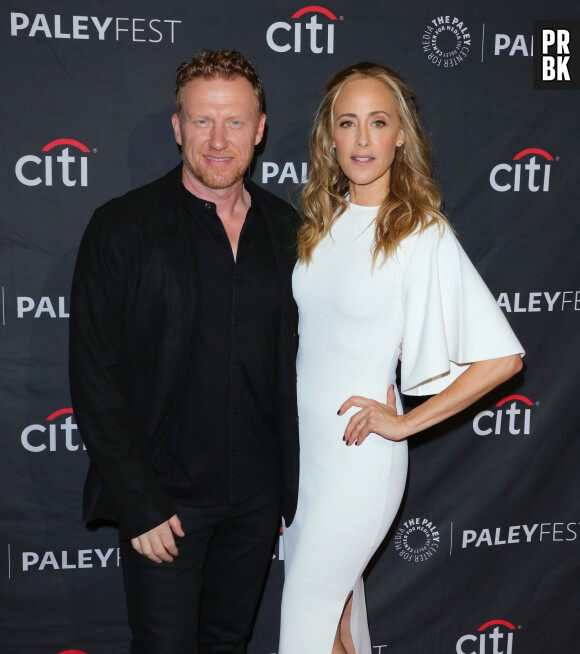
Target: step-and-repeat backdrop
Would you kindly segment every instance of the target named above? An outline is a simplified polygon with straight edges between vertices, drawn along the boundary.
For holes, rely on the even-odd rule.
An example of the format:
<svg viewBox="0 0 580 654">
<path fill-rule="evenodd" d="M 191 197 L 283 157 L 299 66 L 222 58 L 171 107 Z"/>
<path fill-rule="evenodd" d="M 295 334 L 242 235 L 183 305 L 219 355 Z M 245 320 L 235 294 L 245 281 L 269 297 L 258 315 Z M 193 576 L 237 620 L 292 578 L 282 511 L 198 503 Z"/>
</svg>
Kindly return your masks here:
<svg viewBox="0 0 580 654">
<path fill-rule="evenodd" d="M 254 181 L 284 198 L 294 197 L 306 172 L 308 131 L 325 82 L 338 70 L 361 59 L 381 62 L 399 71 L 417 93 L 423 120 L 434 148 L 436 175 L 445 192 L 445 212 L 527 351 L 525 372 L 447 424 L 412 440 L 408 489 L 395 526 L 369 568 L 365 587 L 375 654 L 574 654 L 580 641 L 579 387 L 579 204 L 580 94 L 573 90 L 533 90 L 533 20 L 580 19 L 578 0 L 483 2 L 472 0 L 324 0 L 324 5 L 307 5 L 298 0 L 200 1 L 1 0 L 0 5 L 1 116 L 0 401 L 2 418 L 0 469 L 0 651 L 10 654 L 122 654 L 129 651 L 116 529 L 87 530 L 80 517 L 80 500 L 87 459 L 70 404 L 67 376 L 67 336 L 70 282 L 78 244 L 93 210 L 108 199 L 162 175 L 180 160 L 171 129 L 175 70 L 180 63 L 202 47 L 238 49 L 254 62 L 266 83 L 268 135 L 251 171 Z M 284 551 L 280 535 L 249 652 L 276 653 Z"/>
</svg>

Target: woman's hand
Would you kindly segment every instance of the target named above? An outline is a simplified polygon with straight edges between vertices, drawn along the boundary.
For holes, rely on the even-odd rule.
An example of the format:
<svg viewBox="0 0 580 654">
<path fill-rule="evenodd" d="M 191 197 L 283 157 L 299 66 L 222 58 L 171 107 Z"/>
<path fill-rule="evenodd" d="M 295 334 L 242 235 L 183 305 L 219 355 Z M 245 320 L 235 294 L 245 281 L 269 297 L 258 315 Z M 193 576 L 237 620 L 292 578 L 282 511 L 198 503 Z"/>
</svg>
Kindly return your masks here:
<svg viewBox="0 0 580 654">
<path fill-rule="evenodd" d="M 439 423 L 465 409 L 494 388 L 520 371 L 523 365 L 519 354 L 498 358 L 474 362 L 446 388 L 403 415 L 396 415 L 395 396 L 393 386 L 389 387 L 386 404 L 358 396 L 351 396 L 340 408 L 338 414 L 342 415 L 348 408 L 356 406 L 362 410 L 351 417 L 346 430 L 344 439 L 349 446 L 355 443 L 359 446 L 369 434 L 373 432 L 389 440 L 399 441 Z"/>
<path fill-rule="evenodd" d="M 355 413 L 350 419 L 344 434 L 344 439 L 348 447 L 353 444 L 361 445 L 370 433 L 375 433 L 389 440 L 398 441 L 402 440 L 410 434 L 405 433 L 404 416 L 397 415 L 396 398 L 393 385 L 388 388 L 386 405 L 374 400 L 359 396 L 352 396 L 343 403 L 338 411 L 338 415 L 342 415 L 345 411 L 354 406 L 361 408 L 359 412 Z"/>
</svg>

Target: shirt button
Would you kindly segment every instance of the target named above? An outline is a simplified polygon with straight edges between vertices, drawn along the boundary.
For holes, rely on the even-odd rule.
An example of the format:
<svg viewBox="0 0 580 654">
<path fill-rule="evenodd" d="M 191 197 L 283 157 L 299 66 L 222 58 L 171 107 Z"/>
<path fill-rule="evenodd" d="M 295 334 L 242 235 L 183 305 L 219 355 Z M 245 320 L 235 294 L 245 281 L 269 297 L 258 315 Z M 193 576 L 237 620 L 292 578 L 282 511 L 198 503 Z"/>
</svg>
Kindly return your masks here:
<svg viewBox="0 0 580 654">
<path fill-rule="evenodd" d="M 206 202 L 204 205 L 207 210 L 211 210 L 213 208 L 211 203 L 210 202 Z"/>
</svg>

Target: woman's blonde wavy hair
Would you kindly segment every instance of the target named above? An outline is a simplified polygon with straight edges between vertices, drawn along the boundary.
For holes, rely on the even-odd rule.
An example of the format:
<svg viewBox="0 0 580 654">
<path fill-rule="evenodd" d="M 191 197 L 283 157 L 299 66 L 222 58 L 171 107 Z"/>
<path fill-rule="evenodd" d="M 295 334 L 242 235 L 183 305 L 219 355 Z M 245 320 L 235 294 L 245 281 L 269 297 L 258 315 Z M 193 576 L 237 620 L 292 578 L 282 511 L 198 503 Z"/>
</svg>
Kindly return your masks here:
<svg viewBox="0 0 580 654">
<path fill-rule="evenodd" d="M 302 222 L 298 232 L 298 254 L 300 260 L 309 263 L 316 245 L 330 232 L 333 223 L 348 207 L 345 197 L 349 189 L 349 181 L 338 165 L 332 145 L 334 128 L 333 108 L 340 91 L 348 82 L 368 78 L 380 80 L 392 91 L 396 102 L 398 115 L 405 137 L 404 145 L 398 150 L 391 168 L 390 187 L 386 192 L 375 221 L 375 236 L 373 250 L 373 267 L 380 256 L 383 262 L 393 254 L 403 239 L 418 228 L 422 230 L 433 224 L 448 224 L 441 210 L 442 192 L 432 175 L 430 148 L 420 122 L 413 92 L 396 73 L 378 64 L 361 62 L 338 73 L 327 85 L 324 97 L 316 115 L 311 134 L 310 149 L 311 155 L 307 181 L 301 193 Z"/>
</svg>

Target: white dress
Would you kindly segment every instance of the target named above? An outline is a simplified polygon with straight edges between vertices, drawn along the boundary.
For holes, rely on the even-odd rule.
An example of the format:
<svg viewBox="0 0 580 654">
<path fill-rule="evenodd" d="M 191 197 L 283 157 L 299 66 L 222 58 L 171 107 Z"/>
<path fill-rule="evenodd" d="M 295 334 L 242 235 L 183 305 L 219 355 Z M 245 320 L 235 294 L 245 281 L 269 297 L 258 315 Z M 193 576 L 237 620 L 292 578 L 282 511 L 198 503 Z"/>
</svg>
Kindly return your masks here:
<svg viewBox="0 0 580 654">
<path fill-rule="evenodd" d="M 357 654 L 372 654 L 366 614 L 362 574 L 371 557 L 384 538 L 398 510 L 407 480 L 407 442 L 395 443 L 372 433 L 361 446 L 346 446 L 341 438 L 354 408 L 341 417 L 336 412 L 350 395 L 362 395 L 385 403 L 388 386 L 394 383 L 400 343 L 404 342 L 401 375 L 402 391 L 414 395 L 435 394 L 450 384 L 471 362 L 524 352 L 500 309 L 449 228 L 433 227 L 405 238 L 394 257 L 372 271 L 372 247 L 377 207 L 350 206 L 335 223 L 331 233 L 315 248 L 311 265 L 297 264 L 293 274 L 293 290 L 299 310 L 299 349 L 297 361 L 298 406 L 300 433 L 300 478 L 297 512 L 292 525 L 284 530 L 285 580 L 282 607 L 280 654 L 330 654 L 341 612 L 348 594 L 353 590 L 351 626 Z"/>
</svg>

